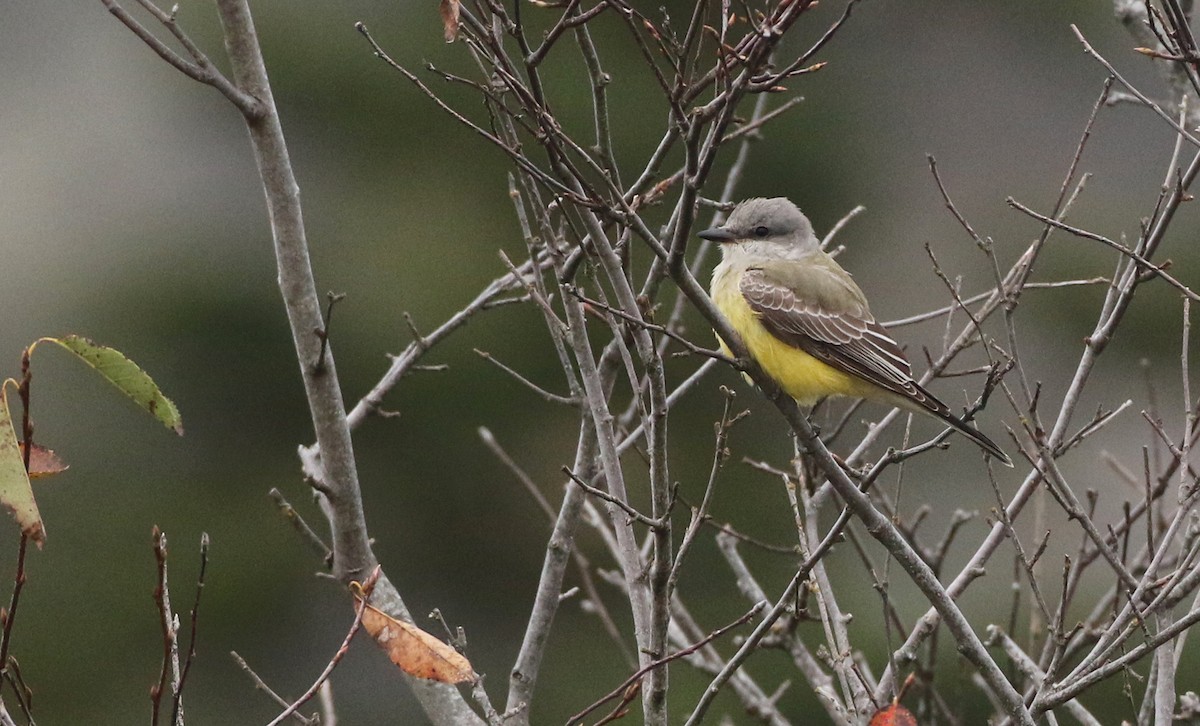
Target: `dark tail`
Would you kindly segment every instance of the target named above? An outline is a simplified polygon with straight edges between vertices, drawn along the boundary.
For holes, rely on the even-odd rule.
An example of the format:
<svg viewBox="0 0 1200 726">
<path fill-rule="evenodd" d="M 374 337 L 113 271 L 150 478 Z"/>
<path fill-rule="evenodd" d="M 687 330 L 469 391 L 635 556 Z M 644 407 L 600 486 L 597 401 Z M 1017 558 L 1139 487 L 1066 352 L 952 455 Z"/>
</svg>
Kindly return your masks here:
<svg viewBox="0 0 1200 726">
<path fill-rule="evenodd" d="M 994 442 L 970 424 L 955 416 L 946 405 L 919 386 L 917 388 L 924 396 L 926 400 L 913 399 L 921 404 L 924 410 L 935 416 L 944 422 L 957 432 L 961 433 L 986 452 L 1008 467 L 1013 468 L 1014 464 L 1008 455 Z"/>
<path fill-rule="evenodd" d="M 967 423 L 948 413 L 939 417 L 952 428 L 968 438 L 1007 467 L 1014 469 L 1014 465 L 1009 456 L 995 443 L 982 433 Z"/>
</svg>

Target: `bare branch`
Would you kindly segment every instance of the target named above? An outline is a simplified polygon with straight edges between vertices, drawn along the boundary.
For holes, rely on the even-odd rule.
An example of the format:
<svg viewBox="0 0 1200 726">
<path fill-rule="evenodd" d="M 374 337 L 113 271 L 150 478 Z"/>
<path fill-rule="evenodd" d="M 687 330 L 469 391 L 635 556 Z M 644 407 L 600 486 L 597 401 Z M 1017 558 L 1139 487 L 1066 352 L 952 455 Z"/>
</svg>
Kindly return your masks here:
<svg viewBox="0 0 1200 726">
<path fill-rule="evenodd" d="M 1200 147 L 1200 141 L 1193 136 L 1159 106 L 1143 94 L 1120 74 L 1112 65 L 1091 46 L 1076 26 L 1073 23 L 1070 27 L 1084 47 L 1085 52 L 1090 55 L 1103 65 L 1112 77 L 1116 79 L 1134 96 L 1157 115 L 1171 125 L 1180 136 L 1188 140 L 1191 144 Z"/>
<path fill-rule="evenodd" d="M 235 84 L 218 71 L 178 25 L 173 13 L 166 13 L 148 0 L 138 0 L 139 4 L 153 15 L 185 49 L 192 58 L 190 62 L 181 57 L 156 37 L 114 0 L 100 0 L 109 11 L 165 61 L 192 79 L 216 89 L 232 102 L 248 120 L 260 120 L 266 112 L 262 102 L 248 91 Z"/>
<path fill-rule="evenodd" d="M 748 611 L 732 623 L 717 629 L 701 640 L 688 647 L 670 654 L 642 667 L 616 688 L 590 706 L 569 718 L 567 724 L 573 724 L 580 723 L 586 715 L 600 707 L 605 703 L 619 696 L 640 681 L 646 674 L 655 669 L 660 668 L 670 662 L 691 654 L 733 629 L 749 621 L 762 612 L 766 605 L 765 601 L 756 604 Z"/>
<path fill-rule="evenodd" d="M 1114 241 L 1100 235 L 1063 223 L 1040 214 L 1020 203 L 1010 197 L 1006 201 L 1012 207 L 1044 223 L 1058 228 L 1080 237 L 1100 242 L 1137 262 L 1141 269 L 1162 279 L 1180 292 L 1189 300 L 1200 300 L 1199 296 L 1165 271 L 1167 265 L 1156 265 L 1143 257 L 1136 252 Z"/>
<path fill-rule="evenodd" d="M 375 570 L 367 580 L 361 584 L 361 589 L 364 594 L 358 601 L 355 611 L 355 616 L 349 629 L 341 645 L 309 689 L 267 725 L 277 726 L 294 713 L 304 704 L 313 698 L 321 687 L 328 679 L 334 669 L 349 650 L 350 643 L 362 624 L 362 619 L 368 605 L 369 594 L 378 580 L 381 573 L 381 567 L 376 566 Z"/>
<path fill-rule="evenodd" d="M 199 606 L 205 582 L 208 560 L 209 537 L 207 533 L 202 533 L 200 547 L 200 565 L 196 583 L 196 590 L 192 608 L 189 616 L 190 630 L 187 654 L 176 686 L 173 693 L 172 714 L 172 723 L 182 724 L 183 720 L 182 703 L 182 697 L 184 688 L 195 657 L 196 649 Z"/>
<path fill-rule="evenodd" d="M 283 708 L 288 708 L 291 704 L 273 691 L 236 651 L 231 651 L 230 655 L 238 665 L 251 679 L 257 690 L 262 691 L 270 698 Z M 294 711 L 290 715 L 292 719 L 303 726 L 318 726 L 317 719 L 309 719 Z"/>
</svg>

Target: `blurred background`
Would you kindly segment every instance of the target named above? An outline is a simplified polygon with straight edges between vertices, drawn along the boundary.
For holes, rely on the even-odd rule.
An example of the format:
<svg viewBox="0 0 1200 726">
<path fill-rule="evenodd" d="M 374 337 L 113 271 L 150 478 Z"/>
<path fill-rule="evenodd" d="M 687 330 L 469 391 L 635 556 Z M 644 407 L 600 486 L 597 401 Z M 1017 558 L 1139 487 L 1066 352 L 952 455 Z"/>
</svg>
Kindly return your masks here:
<svg viewBox="0 0 1200 726">
<path fill-rule="evenodd" d="M 96 2 L 0 4 L 0 274 L 0 373 L 17 376 L 21 349 L 38 336 L 77 333 L 117 348 L 142 365 L 178 404 L 188 433 L 178 440 L 61 352 L 46 348 L 33 360 L 36 439 L 69 460 L 70 472 L 35 485 L 48 536 L 45 550 L 31 553 L 13 644 L 41 724 L 144 722 L 161 655 L 149 531 L 156 523 L 169 534 L 173 602 L 182 613 L 190 606 L 202 531 L 213 539 L 196 658 L 185 700 L 189 723 L 262 723 L 277 712 L 227 656 L 235 649 L 285 697 L 302 693 L 338 646 L 353 615 L 342 590 L 312 575 L 320 565 L 277 513 L 266 492 L 276 486 L 320 526 L 300 476 L 295 450 L 312 436 L 278 289 L 266 214 L 245 129 L 227 100 L 167 66 Z M 857 204 L 867 208 L 842 234 L 843 257 L 884 320 L 908 316 L 947 303 L 922 247 L 927 242 L 968 294 L 991 286 L 988 265 L 942 205 L 925 157 L 932 153 L 959 208 L 1009 265 L 1039 229 L 1004 203 L 1008 196 L 1049 211 L 1106 72 L 1082 52 L 1070 23 L 1153 97 L 1167 98 L 1162 82 L 1103 1 L 914 2 L 864 2 L 819 58 L 830 65 L 791 84 L 807 100 L 768 128 L 754 148 L 740 196 L 786 194 L 803 207 L 821 234 Z M 468 71 L 463 47 L 443 44 L 436 3 L 254 2 L 254 12 L 303 197 L 318 288 L 347 293 L 334 318 L 333 339 L 346 399 L 357 401 L 410 339 L 402 314 L 429 330 L 504 271 L 496 250 L 524 251 L 506 190 L 507 159 L 446 118 L 400 76 L 375 59 L 352 25 L 360 19 L 399 62 Z M 355 435 L 363 492 L 377 553 L 416 615 L 436 608 L 468 634 L 469 656 L 500 704 L 538 577 L 549 523 L 481 442 L 476 429 L 488 426 L 556 503 L 577 430 L 572 416 L 534 397 L 471 352 L 483 349 L 554 391 L 566 391 L 537 310 L 515 305 L 479 317 L 425 359 L 450 371 L 409 376 L 387 401 L 400 418 L 368 421 Z M 1101 449 L 1139 471 L 1150 380 L 1172 433 L 1182 426 L 1179 298 L 1163 285 L 1147 285 L 1096 374 L 1078 418 L 1133 398 L 1129 412 L 1064 463 L 1073 481 L 1100 489 L 1108 516 L 1131 494 L 1112 485 Z M 745 455 L 785 464 L 791 448 L 780 417 L 727 370 L 690 393 L 672 419 L 672 475 L 693 498 L 703 489 L 725 383 L 754 414 L 735 431 L 713 514 L 762 539 L 784 544 L 794 537 L 779 482 L 737 463 Z M 1171 154 L 1172 131 L 1148 111 L 1127 105 L 1102 111 L 1081 168 L 1094 175 L 1072 214 L 1073 222 L 1114 239 L 1137 235 L 1139 219 L 1150 214 Z M 559 723 L 623 680 L 626 666 L 593 619 L 573 603 L 560 613 L 534 715 L 535 723 Z M 1101 287 L 1027 293 L 1018 318 L 1027 368 L 1053 402 L 1063 393 L 1103 295 Z M 620 26 L 604 19 L 616 119 L 615 142 L 625 169 L 638 168 L 659 137 L 664 111 Z M 383 656 L 360 642 L 332 678 L 342 723 L 420 723 L 420 713 Z M 908 465 L 903 510 L 934 503 L 929 529 L 938 532 L 954 508 L 989 510 L 994 495 L 959 482 L 979 480 L 979 456 L 958 442 Z M 680 586 L 704 627 L 716 628 L 743 612 L 729 573 L 706 540 Z M 1034 279 L 1107 275 L 1114 256 L 1089 242 L 1056 235 Z M 857 619 L 851 631 L 879 673 L 884 666 L 878 599 L 866 574 L 840 596 Z M 591 113 L 579 59 L 565 52 L 552 60 L 557 110 L 581 132 Z M 1195 285 L 1197 214 L 1185 205 L 1161 254 L 1185 283 Z M 784 709 L 805 724 L 811 701 L 783 658 L 766 653 L 750 667 L 767 684 L 795 678 Z M 973 623 L 1007 622 L 1008 582 L 1006 574 L 963 599 Z M 184 2 L 180 23 L 224 67 L 212 3 Z M 946 649 L 943 685 L 968 722 L 982 722 L 982 700 Z M 845 7 L 831 0 L 803 17 L 789 48 L 797 53 L 818 38 Z M 0 523 L 0 597 L 8 601 L 18 530 L 7 516 Z M 790 561 L 747 552 L 763 583 L 777 593 L 789 577 Z M 687 709 L 707 681 L 676 667 L 674 704 Z M 942 328 L 936 323 L 901 329 L 911 351 L 940 345 Z M 911 622 L 925 607 L 896 570 L 892 597 Z M 955 572 L 987 528 L 981 517 L 968 525 L 948 564 Z M 997 404 L 982 416 L 983 429 L 1000 441 L 1014 414 Z M 484 110 L 470 95 L 436 84 L 477 120 Z M 1127 719 L 1133 709 L 1114 683 L 1105 707 Z M 1200 657 L 1187 650 L 1180 683 L 1198 682 Z M 1062 527 L 1050 552 L 1074 549 L 1078 530 Z M 959 378 L 933 386 L 946 400 L 961 401 Z M 679 382 L 698 363 L 673 360 L 669 380 Z M 739 704 L 725 696 L 716 711 L 744 721 Z M 688 331 L 696 341 L 710 340 L 698 316 Z M 998 572 L 1012 568 L 1007 545 L 993 563 Z M 860 568 L 847 546 L 833 560 Z M 1010 493 L 1019 475 L 1005 471 L 1000 485 Z M 687 3 L 670 2 L 673 17 L 686 17 Z"/>
</svg>

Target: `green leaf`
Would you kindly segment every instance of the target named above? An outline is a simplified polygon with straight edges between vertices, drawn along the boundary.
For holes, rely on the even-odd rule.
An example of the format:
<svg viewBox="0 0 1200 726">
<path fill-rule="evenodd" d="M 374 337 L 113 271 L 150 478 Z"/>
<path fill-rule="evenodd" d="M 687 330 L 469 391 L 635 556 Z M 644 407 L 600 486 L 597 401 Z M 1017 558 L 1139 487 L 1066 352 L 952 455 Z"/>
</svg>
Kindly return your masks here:
<svg viewBox="0 0 1200 726">
<path fill-rule="evenodd" d="M 149 375 L 118 351 L 79 336 L 71 335 L 61 338 L 44 338 L 43 340 L 56 343 L 76 355 L 112 383 L 126 395 L 169 428 L 182 436 L 183 430 L 181 417 L 174 403 L 165 397 Z"/>
<path fill-rule="evenodd" d="M 45 531 L 25 468 L 20 446 L 12 423 L 7 400 L 7 384 L 10 380 L 0 384 L 0 502 L 10 510 L 25 535 L 34 541 L 40 549 L 45 539 Z"/>
</svg>

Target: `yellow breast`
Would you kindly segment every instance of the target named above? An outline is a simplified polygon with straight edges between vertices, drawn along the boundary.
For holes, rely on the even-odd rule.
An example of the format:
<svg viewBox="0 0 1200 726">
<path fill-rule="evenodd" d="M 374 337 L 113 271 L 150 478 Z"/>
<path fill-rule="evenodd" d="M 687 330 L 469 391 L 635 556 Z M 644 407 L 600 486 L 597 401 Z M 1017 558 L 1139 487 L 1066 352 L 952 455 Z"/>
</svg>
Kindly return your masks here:
<svg viewBox="0 0 1200 726">
<path fill-rule="evenodd" d="M 878 387 L 836 369 L 775 337 L 761 323 L 758 316 L 750 307 L 738 288 L 741 270 L 734 270 L 722 263 L 714 270 L 711 291 L 714 303 L 739 334 L 753 359 L 789 395 L 801 405 L 810 406 L 823 397 L 837 395 L 865 398 L 878 398 L 882 392 Z M 718 338 L 722 353 L 731 354 L 724 341 Z"/>
</svg>

